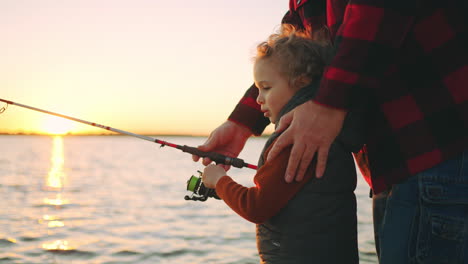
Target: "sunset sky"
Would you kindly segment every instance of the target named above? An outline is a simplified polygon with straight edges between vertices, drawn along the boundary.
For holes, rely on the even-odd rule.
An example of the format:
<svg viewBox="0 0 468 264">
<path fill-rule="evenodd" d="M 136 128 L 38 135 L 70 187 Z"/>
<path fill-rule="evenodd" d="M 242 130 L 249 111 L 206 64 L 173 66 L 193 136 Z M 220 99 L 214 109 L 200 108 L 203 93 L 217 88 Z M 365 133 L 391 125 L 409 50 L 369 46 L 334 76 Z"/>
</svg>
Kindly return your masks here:
<svg viewBox="0 0 468 264">
<path fill-rule="evenodd" d="M 246 89 L 252 82 L 252 59 L 256 45 L 277 29 L 288 6 L 288 1 L 250 0 L 221 1 L 207 0 L 196 1 L 124 0 L 0 0 L 0 94 L 0 98 L 32 106 L 137 133 L 154 134 L 184 134 L 201 135 L 206 134 L 224 121 Z M 102 133 L 102 130 L 10 105 L 0 117 L 0 133 Z M 6 105 L 0 102 L 0 109 Z"/>
</svg>

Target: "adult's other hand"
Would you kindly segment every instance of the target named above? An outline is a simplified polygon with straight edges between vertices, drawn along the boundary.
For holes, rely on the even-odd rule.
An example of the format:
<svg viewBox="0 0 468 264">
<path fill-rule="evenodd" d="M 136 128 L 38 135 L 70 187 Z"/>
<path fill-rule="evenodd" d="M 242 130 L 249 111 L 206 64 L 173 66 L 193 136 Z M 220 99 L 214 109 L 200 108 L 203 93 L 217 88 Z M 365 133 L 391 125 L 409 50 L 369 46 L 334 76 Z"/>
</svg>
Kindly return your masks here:
<svg viewBox="0 0 468 264">
<path fill-rule="evenodd" d="M 293 145 L 286 172 L 285 178 L 286 182 L 290 182 L 294 179 L 301 181 L 311 161 L 317 152 L 316 178 L 321 178 L 325 170 L 329 150 L 332 143 L 341 130 L 346 113 L 346 111 L 321 105 L 311 101 L 308 101 L 282 117 L 276 130 L 277 132 L 284 131 L 278 138 L 269 153 L 267 160 L 270 160 L 279 154 L 283 148 Z"/>
<path fill-rule="evenodd" d="M 216 152 L 228 156 L 233 157 L 237 157 L 244 147 L 247 140 L 253 133 L 247 128 L 235 123 L 231 121 L 226 121 L 214 130 L 211 133 L 209 137 L 206 142 L 202 145 L 198 146 L 198 149 L 207 152 Z M 213 162 L 208 158 L 204 158 L 202 162 L 205 166 Z M 198 161 L 200 157 L 193 155 L 192 156 L 193 161 Z M 222 166 L 227 170 L 229 169 L 229 166 Z"/>
</svg>

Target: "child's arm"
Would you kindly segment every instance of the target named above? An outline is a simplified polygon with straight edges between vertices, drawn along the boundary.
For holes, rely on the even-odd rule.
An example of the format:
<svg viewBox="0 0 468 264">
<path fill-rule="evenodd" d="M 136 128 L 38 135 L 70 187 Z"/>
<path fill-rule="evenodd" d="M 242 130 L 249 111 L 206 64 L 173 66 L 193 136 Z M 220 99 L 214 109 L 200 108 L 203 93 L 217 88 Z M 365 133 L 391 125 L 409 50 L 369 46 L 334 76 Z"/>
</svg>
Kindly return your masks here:
<svg viewBox="0 0 468 264">
<path fill-rule="evenodd" d="M 286 205 L 310 178 L 312 178 L 315 166 L 312 166 L 307 170 L 305 180 L 300 182 L 286 183 L 284 179 L 284 175 L 291 149 L 291 147 L 289 147 L 272 160 L 264 164 L 257 173 L 254 179 L 256 186 L 248 188 L 237 183 L 230 177 L 226 175 L 219 178 L 216 184 L 216 191 L 219 197 L 224 200 L 228 206 L 241 216 L 249 221 L 256 223 L 261 223 L 275 215 Z"/>
</svg>

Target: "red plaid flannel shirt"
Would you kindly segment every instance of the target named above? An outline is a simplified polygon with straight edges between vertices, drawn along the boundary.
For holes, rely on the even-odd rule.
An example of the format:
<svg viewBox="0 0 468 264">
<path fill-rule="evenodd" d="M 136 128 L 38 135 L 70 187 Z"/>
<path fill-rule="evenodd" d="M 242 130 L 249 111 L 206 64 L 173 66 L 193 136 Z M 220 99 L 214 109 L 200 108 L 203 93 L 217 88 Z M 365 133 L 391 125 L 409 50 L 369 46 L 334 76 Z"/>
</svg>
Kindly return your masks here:
<svg viewBox="0 0 468 264">
<path fill-rule="evenodd" d="M 338 53 L 325 71 L 318 94 L 314 101 L 320 104 L 342 109 L 352 109 L 361 97 L 368 97 L 371 116 L 368 123 L 369 136 L 366 145 L 357 157 L 359 164 L 366 164 L 359 159 L 368 158 L 368 167 L 360 167 L 375 193 L 385 190 L 392 185 L 455 156 L 468 148 L 468 63 L 468 0 L 431 0 L 427 1 L 413 0 L 395 0 L 391 1 L 377 0 L 290 0 L 290 9 L 282 21 L 295 24 L 310 30 L 319 29 L 326 24 Z M 254 101 L 257 95 L 255 87 L 251 87 L 236 107 L 229 119 L 249 127 L 256 134 L 260 134 L 267 123 Z"/>
</svg>

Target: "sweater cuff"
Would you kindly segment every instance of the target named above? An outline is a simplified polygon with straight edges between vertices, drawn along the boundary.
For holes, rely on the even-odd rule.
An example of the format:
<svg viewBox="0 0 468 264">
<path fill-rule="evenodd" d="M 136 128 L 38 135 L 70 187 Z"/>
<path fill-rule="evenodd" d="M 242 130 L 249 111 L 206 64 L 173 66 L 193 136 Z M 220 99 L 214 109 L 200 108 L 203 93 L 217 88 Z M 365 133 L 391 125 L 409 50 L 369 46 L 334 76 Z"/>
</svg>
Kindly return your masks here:
<svg viewBox="0 0 468 264">
<path fill-rule="evenodd" d="M 234 181 L 233 180 L 230 176 L 224 175 L 226 176 L 222 176 L 218 181 L 215 187 L 216 192 L 218 196 L 222 199 L 223 199 L 224 193 L 226 189 L 226 185 Z"/>
</svg>

